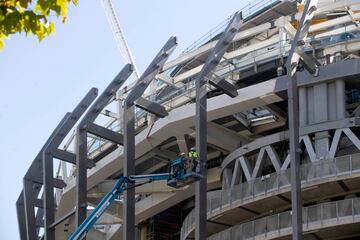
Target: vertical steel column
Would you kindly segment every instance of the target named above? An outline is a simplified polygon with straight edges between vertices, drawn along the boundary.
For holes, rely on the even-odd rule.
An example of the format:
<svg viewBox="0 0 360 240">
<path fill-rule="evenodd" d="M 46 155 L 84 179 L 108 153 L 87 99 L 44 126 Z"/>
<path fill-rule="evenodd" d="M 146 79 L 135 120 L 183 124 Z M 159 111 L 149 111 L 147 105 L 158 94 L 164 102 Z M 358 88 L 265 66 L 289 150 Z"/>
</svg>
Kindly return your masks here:
<svg viewBox="0 0 360 240">
<path fill-rule="evenodd" d="M 290 154 L 291 162 L 290 160 L 291 182 L 291 189 L 292 211 L 292 224 L 293 230 L 292 237 L 294 240 L 298 240 L 302 239 L 302 215 L 301 192 L 300 171 L 299 173 L 300 165 L 300 161 L 299 134 L 299 127 L 298 96 L 296 75 L 289 81 L 288 94 L 288 106 L 289 128 L 289 146 Z"/>
<path fill-rule="evenodd" d="M 124 103 L 124 157 L 124 176 L 135 175 L 135 134 L 134 129 L 135 119 L 135 108 L 134 104 L 126 101 Z M 136 189 L 132 188 L 125 191 L 124 192 L 123 224 L 123 239 L 131 240 L 134 239 L 135 229 L 135 190 Z"/>
<path fill-rule="evenodd" d="M 18 222 L 19 232 L 20 240 L 25 240 L 27 239 L 26 234 L 26 225 L 25 216 L 24 197 L 24 191 L 22 190 L 20 194 L 16 203 L 17 216 Z"/>
<path fill-rule="evenodd" d="M 46 150 L 43 152 L 43 156 L 44 186 L 43 184 L 44 190 L 44 207 L 45 209 L 44 214 L 45 212 L 44 219 L 44 239 L 47 240 L 55 240 L 55 229 L 51 229 L 49 226 L 55 221 L 55 201 L 54 197 L 53 170 L 53 157 L 50 151 Z"/>
<path fill-rule="evenodd" d="M 27 240 L 38 240 L 37 234 L 36 231 L 36 221 L 34 208 L 34 204 L 33 204 L 36 197 L 35 195 L 34 197 L 34 188 L 33 190 L 34 185 L 32 181 L 29 179 L 25 179 L 24 177 L 23 184 L 24 201 L 25 209 L 26 230 L 27 238 Z"/>
<path fill-rule="evenodd" d="M 288 108 L 289 130 L 289 147 L 291 162 L 291 188 L 292 210 L 292 240 L 302 240 L 302 213 L 301 194 L 300 169 L 300 159 L 299 136 L 299 125 L 298 92 L 296 74 L 296 66 L 300 56 L 294 55 L 299 43 L 299 41 L 306 37 L 308 28 L 310 25 L 303 27 L 311 4 L 311 0 L 308 0 L 305 5 L 304 10 L 290 49 L 287 61 L 287 75 L 289 79 L 288 84 Z"/>
<path fill-rule="evenodd" d="M 200 240 L 205 240 L 207 235 L 206 225 L 207 223 L 207 170 L 206 166 L 207 156 L 207 95 L 206 82 L 207 82 L 205 78 L 199 78 L 196 82 L 196 116 L 197 116 L 195 125 L 196 129 L 196 149 L 199 155 L 199 169 L 200 174 L 204 177 L 195 183 L 195 222 L 196 226 L 195 233 L 195 239 Z"/>
<path fill-rule="evenodd" d="M 111 82 L 90 108 L 85 115 L 77 127 L 76 132 L 76 164 L 77 168 L 76 175 L 76 183 L 77 181 L 76 190 L 76 225 L 78 228 L 86 218 L 87 214 L 87 169 L 88 165 L 87 138 L 88 131 L 90 126 L 102 129 L 106 131 L 105 135 L 112 131 L 105 129 L 93 123 L 104 108 L 108 105 L 112 98 L 133 72 L 133 66 L 130 64 L 126 64 L 123 68 Z M 114 133 L 118 138 L 120 137 L 118 133 Z M 94 135 L 97 135 L 95 129 Z M 101 137 L 106 138 L 105 136 Z"/>
<path fill-rule="evenodd" d="M 87 133 L 83 126 L 78 126 L 76 130 L 76 140 L 75 144 L 76 154 L 76 182 L 77 186 L 76 203 L 76 212 L 75 217 L 76 221 L 76 225 L 78 228 L 85 219 L 87 215 L 86 209 L 87 207 L 87 195 L 86 197 L 87 191 Z"/>
<path fill-rule="evenodd" d="M 142 95 L 156 75 L 161 71 L 164 64 L 177 45 L 176 37 L 171 37 L 160 51 L 155 57 L 148 67 L 137 82 L 132 90 L 124 101 L 124 146 L 124 175 L 127 176 L 135 174 L 135 103 Z M 135 239 L 135 193 L 134 189 L 129 189 L 124 192 L 123 233 L 123 239 L 130 240 Z M 144 102 L 151 103 L 157 109 L 165 111 L 165 109 L 157 104 L 143 99 Z M 145 109 L 155 113 L 149 104 L 149 109 Z"/>
<path fill-rule="evenodd" d="M 228 48 L 240 26 L 242 17 L 240 12 L 236 12 L 222 35 L 207 59 L 201 71 L 198 75 L 195 81 L 196 95 L 196 115 L 197 117 L 195 122 L 196 132 L 196 149 L 199 155 L 199 171 L 202 176 L 200 180 L 195 183 L 195 240 L 205 240 L 207 236 L 207 231 L 206 227 L 207 221 L 207 169 L 206 165 L 207 157 L 207 80 L 211 84 L 231 97 L 236 97 L 238 94 L 235 87 L 223 79 L 212 79 L 213 71 L 221 60 L 221 59 Z"/>
</svg>

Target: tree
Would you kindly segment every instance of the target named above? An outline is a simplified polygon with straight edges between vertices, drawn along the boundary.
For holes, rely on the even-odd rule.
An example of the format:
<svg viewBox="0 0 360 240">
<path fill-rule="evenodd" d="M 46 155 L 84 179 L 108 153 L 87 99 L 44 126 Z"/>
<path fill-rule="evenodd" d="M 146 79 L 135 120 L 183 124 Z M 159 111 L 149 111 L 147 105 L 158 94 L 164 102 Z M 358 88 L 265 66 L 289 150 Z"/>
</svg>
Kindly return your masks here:
<svg viewBox="0 0 360 240">
<path fill-rule="evenodd" d="M 66 17 L 68 5 L 72 3 L 76 5 L 78 0 L 0 0 L 0 51 L 4 45 L 4 39 L 8 38 L 10 35 L 23 32 L 27 35 L 31 34 L 37 37 L 39 41 L 53 33 L 54 33 L 54 23 L 50 19 L 52 14 L 58 17 L 61 17 L 62 22 L 66 22 Z"/>
</svg>

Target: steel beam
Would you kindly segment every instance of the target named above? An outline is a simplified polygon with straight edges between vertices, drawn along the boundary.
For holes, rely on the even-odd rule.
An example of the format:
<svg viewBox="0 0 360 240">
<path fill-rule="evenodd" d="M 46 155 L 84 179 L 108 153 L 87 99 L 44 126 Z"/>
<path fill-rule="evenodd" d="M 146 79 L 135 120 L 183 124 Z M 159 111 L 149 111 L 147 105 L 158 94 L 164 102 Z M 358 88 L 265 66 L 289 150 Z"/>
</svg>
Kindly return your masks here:
<svg viewBox="0 0 360 240">
<path fill-rule="evenodd" d="M 76 212 L 75 216 L 77 228 L 85 220 L 87 213 L 86 209 L 87 207 L 87 167 L 88 163 L 87 140 L 87 132 L 90 131 L 94 134 L 102 135 L 102 137 L 111 138 L 111 140 L 115 140 L 119 143 L 122 142 L 121 136 L 116 133 L 110 133 L 111 130 L 105 130 L 101 127 L 92 124 L 103 110 L 110 102 L 116 94 L 116 93 L 133 72 L 133 66 L 130 64 L 126 64 L 123 68 L 97 99 L 87 112 L 77 127 L 76 132 L 76 163 L 77 169 L 76 174 Z"/>
<path fill-rule="evenodd" d="M 127 176 L 135 174 L 135 122 L 135 102 L 139 100 L 151 82 L 162 69 L 169 56 L 173 51 L 177 44 L 176 37 L 171 37 L 156 56 L 142 75 L 124 101 L 124 138 L 124 175 Z M 135 238 L 135 193 L 134 189 L 129 189 L 124 192 L 124 202 L 123 225 L 123 239 L 131 240 Z M 154 112 L 154 108 L 149 106 L 142 106 L 144 110 Z M 160 106 L 156 106 L 157 111 L 161 116 L 163 111 L 158 111 Z"/>
<path fill-rule="evenodd" d="M 34 201 L 34 206 L 40 208 L 44 208 L 44 206 L 43 199 L 38 199 L 37 197 Z"/>
<path fill-rule="evenodd" d="M 54 228 L 61 223 L 67 219 L 73 216 L 74 215 L 75 215 L 76 210 L 74 210 L 76 209 L 72 210 L 60 218 L 58 219 L 52 224 L 50 226 L 51 229 Z"/>
<path fill-rule="evenodd" d="M 87 126 L 87 132 L 95 135 L 102 138 L 113 142 L 120 145 L 123 145 L 123 135 L 119 133 L 115 132 L 104 127 L 98 125 L 94 123 L 89 123 Z"/>
<path fill-rule="evenodd" d="M 40 230 L 39 226 L 41 223 L 41 227 L 44 227 L 44 209 L 42 205 L 42 208 L 38 208 L 37 213 L 36 211 L 36 216 L 35 216 L 38 229 L 37 227 L 37 233 L 39 236 Z M 36 199 L 43 202 L 43 199 L 44 193 L 42 193 L 41 199 Z M 44 238 L 44 236 L 41 237 Z M 43 203 L 42 204 L 43 206 Z"/>
<path fill-rule="evenodd" d="M 50 151 L 45 150 L 43 154 L 44 180 L 44 216 L 45 222 L 44 235 L 44 239 L 47 240 L 55 240 L 55 229 L 50 229 L 49 226 L 54 222 L 55 218 L 55 207 L 54 188 L 52 178 L 53 180 L 53 174 L 54 170 L 53 165 L 53 159 L 52 155 Z"/>
<path fill-rule="evenodd" d="M 20 240 L 25 240 L 27 239 L 26 232 L 26 225 L 25 216 L 24 197 L 24 191 L 22 190 L 17 200 L 16 205 L 17 214 L 18 224 L 19 230 Z"/>
<path fill-rule="evenodd" d="M 206 169 L 207 143 L 207 89 L 206 85 L 208 80 L 213 82 L 213 86 L 219 86 L 219 83 L 209 79 L 212 72 L 217 66 L 233 39 L 237 31 L 239 30 L 242 19 L 241 18 L 241 13 L 237 12 L 234 15 L 232 19 L 219 40 L 210 54 L 195 81 L 196 95 L 196 116 L 197 116 L 195 124 L 196 130 L 196 149 L 199 155 L 199 172 L 204 177 L 195 183 L 195 221 L 196 225 L 195 232 L 195 240 L 205 240 L 207 236 L 206 224 L 207 216 L 206 196 L 207 194 L 207 173 Z M 222 85 L 223 90 L 225 90 L 228 95 L 229 92 L 231 97 L 236 95 L 230 93 L 234 90 L 230 88 L 230 90 Z"/>
<path fill-rule="evenodd" d="M 66 183 L 61 179 L 55 178 L 53 178 L 53 184 L 55 188 L 61 189 L 65 187 L 66 187 Z M 42 185 L 44 182 L 40 172 L 40 175 L 32 178 L 30 179 L 28 180 L 30 180 L 34 183 Z M 23 178 L 26 179 L 28 178 Z"/>
<path fill-rule="evenodd" d="M 26 239 L 38 239 L 37 232 L 34 204 L 30 196 L 33 194 L 38 194 L 43 183 L 43 180 L 41 172 L 43 168 L 42 161 L 42 153 L 45 148 L 50 141 L 55 135 L 64 122 L 70 115 L 70 113 L 66 113 L 65 115 L 51 134 L 42 148 L 33 161 L 29 169 L 25 175 L 23 183 L 24 183 L 23 191 L 20 196 L 23 196 L 23 201 L 25 214 L 25 218 L 22 220 L 18 219 L 19 224 L 24 220 L 25 224 L 22 226 L 19 225 L 19 228 L 25 228 L 26 232 Z M 62 188 L 66 186 L 65 182 L 59 179 L 54 179 L 54 187 Z M 33 193 L 33 189 L 36 184 L 37 186 L 35 193 Z"/>
<path fill-rule="evenodd" d="M 33 202 L 36 197 L 33 189 L 34 185 L 32 181 L 28 179 L 24 179 L 23 184 L 24 201 L 25 209 L 26 230 L 27 240 L 37 240 L 38 238 L 37 232 L 36 229 L 36 222 L 34 206 Z"/>
<path fill-rule="evenodd" d="M 42 154 L 44 150 L 49 143 L 52 139 L 58 132 L 61 126 L 62 126 L 66 119 L 70 117 L 71 113 L 66 113 L 65 115 L 53 131 L 33 161 L 30 167 L 24 177 L 24 179 L 31 179 L 34 183 L 43 184 L 43 179 L 41 171 L 42 171 L 43 167 Z M 63 188 L 65 185 L 64 181 L 63 181 L 59 179 L 54 179 L 54 183 L 55 187 Z"/>
<path fill-rule="evenodd" d="M 142 75 L 140 79 L 138 80 L 133 89 L 128 95 L 125 101 L 132 104 L 141 97 L 151 82 L 162 69 L 163 66 L 169 57 L 169 56 L 175 49 L 177 45 L 177 38 L 175 37 L 171 37 L 166 43 L 161 50 L 155 57 L 148 67 Z"/>
<path fill-rule="evenodd" d="M 235 87 L 227 81 L 225 79 L 217 78 L 215 79 L 209 82 L 209 83 L 231 97 L 235 97 L 238 96 L 238 93 Z"/>
<path fill-rule="evenodd" d="M 91 160 L 96 163 L 97 162 L 99 161 L 114 151 L 118 148 L 117 144 L 114 144 L 110 146 L 97 155 Z"/>
<path fill-rule="evenodd" d="M 318 71 L 318 67 L 321 65 L 316 58 L 313 57 L 308 55 L 308 54 L 299 49 L 296 49 L 296 53 L 301 57 L 301 61 L 305 69 L 312 74 L 316 75 Z"/>
<path fill-rule="evenodd" d="M 36 186 L 35 194 L 38 194 L 42 185 L 44 181 L 42 174 L 44 171 L 42 155 L 43 155 L 43 152 L 51 141 L 52 141 L 54 137 L 60 133 L 61 127 L 64 127 L 64 123 L 71 117 L 71 113 L 66 113 L 65 115 L 51 134 L 33 161 L 29 169 L 25 175 L 24 178 L 24 193 L 26 192 L 30 195 L 29 189 L 26 189 L 25 188 L 33 187 Z M 24 205 L 25 213 L 26 217 L 24 226 L 26 226 L 27 238 L 30 239 L 37 239 L 36 235 L 38 231 L 36 230 L 36 226 L 31 223 L 36 222 L 34 210 L 34 205 L 33 201 L 25 201 L 26 195 L 27 194 L 22 194 L 24 197 Z M 54 178 L 53 177 L 52 181 L 54 188 L 64 188 L 66 185 L 64 181 L 60 179 Z"/>
<path fill-rule="evenodd" d="M 292 214 L 292 238 L 295 240 L 302 240 L 302 230 L 301 189 L 299 172 L 300 166 L 300 158 L 299 135 L 299 128 L 298 97 L 298 92 L 296 80 L 296 75 L 291 77 L 291 63 L 287 66 L 289 79 L 288 98 L 288 107 L 289 129 L 289 141 L 291 169 L 291 186 Z"/>
<path fill-rule="evenodd" d="M 43 151 L 43 157 L 42 155 L 43 165 L 43 173 L 44 193 L 43 197 L 44 213 L 44 220 L 45 218 L 44 227 L 44 240 L 55 240 L 55 229 L 49 227 L 54 223 L 55 219 L 55 209 L 54 186 L 53 177 L 54 169 L 53 165 L 54 151 L 58 154 L 57 156 L 62 158 L 69 157 L 70 161 L 73 156 L 62 150 L 58 150 L 59 146 L 66 136 L 97 96 L 97 88 L 92 88 L 85 96 L 75 108 L 69 116 L 63 123 L 51 140 L 49 142 Z"/>
<path fill-rule="evenodd" d="M 135 126 L 135 107 L 131 102 L 130 104 L 125 101 L 124 104 L 124 163 L 123 167 L 125 176 L 134 175 L 135 173 Z M 135 190 L 132 188 L 124 192 L 123 222 L 123 239 L 128 239 L 130 240 L 135 239 Z"/>
<path fill-rule="evenodd" d="M 150 101 L 144 98 L 140 97 L 135 103 L 136 106 L 159 117 L 162 118 L 166 117 L 168 114 L 168 113 L 165 108 L 161 105 L 157 103 Z"/>
<path fill-rule="evenodd" d="M 76 149 L 76 165 L 77 169 L 76 174 L 76 216 L 75 214 L 76 227 L 79 227 L 86 217 L 87 211 L 86 212 L 87 204 L 87 167 L 86 163 L 87 159 L 87 134 L 84 128 L 78 127 L 76 130 L 76 139 L 75 143 Z"/>
<path fill-rule="evenodd" d="M 312 15 L 316 8 L 317 0 L 308 0 L 305 5 L 303 14 L 302 15 L 290 49 L 286 65 L 287 69 L 287 76 L 289 80 L 288 89 L 288 107 L 289 129 L 289 149 L 291 168 L 291 189 L 292 211 L 292 240 L 302 240 L 302 211 L 301 194 L 300 169 L 300 157 L 299 134 L 299 121 L 298 98 L 298 91 L 296 73 L 295 75 L 296 69 L 300 56 L 296 54 L 300 42 L 301 44 L 306 37 L 308 32 Z M 314 69 L 314 73 L 316 73 L 316 69 Z"/>
<path fill-rule="evenodd" d="M 58 149 L 54 149 L 56 150 L 52 151 L 53 157 L 58 159 L 75 165 L 76 163 L 76 154 L 69 152 L 65 150 Z M 94 167 L 95 166 L 95 162 L 91 159 L 88 159 L 87 162 L 87 167 L 90 169 Z"/>
</svg>

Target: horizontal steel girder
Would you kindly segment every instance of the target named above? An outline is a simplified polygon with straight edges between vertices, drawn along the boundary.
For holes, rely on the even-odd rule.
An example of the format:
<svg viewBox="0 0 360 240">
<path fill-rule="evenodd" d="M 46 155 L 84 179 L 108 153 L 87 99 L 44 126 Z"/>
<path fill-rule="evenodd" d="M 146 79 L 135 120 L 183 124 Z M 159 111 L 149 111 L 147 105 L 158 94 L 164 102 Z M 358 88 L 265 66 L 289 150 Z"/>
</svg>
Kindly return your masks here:
<svg viewBox="0 0 360 240">
<path fill-rule="evenodd" d="M 165 108 L 161 105 L 157 103 L 150 101 L 144 98 L 141 97 L 135 101 L 135 105 L 140 108 L 151 113 L 156 115 L 158 117 L 163 118 L 167 116 L 168 114 L 168 113 Z"/>
<path fill-rule="evenodd" d="M 56 149 L 51 152 L 53 156 L 53 157 L 58 159 L 75 165 L 76 163 L 76 155 L 73 153 L 64 150 L 58 149 Z M 88 159 L 87 164 L 88 166 L 86 167 L 90 169 L 95 166 L 94 160 Z"/>
<path fill-rule="evenodd" d="M 209 83 L 229 96 L 233 98 L 239 95 L 235 87 L 227 81 L 224 79 L 215 79 L 210 81 L 209 82 Z"/>
<path fill-rule="evenodd" d="M 113 142 L 120 145 L 123 145 L 123 135 L 119 133 L 113 131 L 104 127 L 98 125 L 94 123 L 89 123 L 86 127 L 87 132 L 102 138 Z"/>
</svg>

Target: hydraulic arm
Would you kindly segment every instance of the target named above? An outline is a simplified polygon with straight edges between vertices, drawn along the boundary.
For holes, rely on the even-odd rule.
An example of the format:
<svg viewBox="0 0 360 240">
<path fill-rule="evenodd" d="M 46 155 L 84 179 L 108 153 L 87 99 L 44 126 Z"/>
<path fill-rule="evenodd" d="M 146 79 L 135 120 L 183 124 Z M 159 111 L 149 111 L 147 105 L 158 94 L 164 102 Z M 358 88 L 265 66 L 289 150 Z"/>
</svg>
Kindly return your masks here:
<svg viewBox="0 0 360 240">
<path fill-rule="evenodd" d="M 101 201 L 84 221 L 75 231 L 69 238 L 69 240 L 81 240 L 86 236 L 87 232 L 91 230 L 97 221 L 112 203 L 117 199 L 119 199 L 123 192 L 130 188 L 138 186 L 142 184 L 154 181 L 167 180 L 167 183 L 169 186 L 177 188 L 182 186 L 187 185 L 201 178 L 201 175 L 195 172 L 187 172 L 184 166 L 184 159 L 180 158 L 170 161 L 170 172 L 166 173 L 143 175 L 133 175 L 128 177 L 122 176 L 117 180 L 111 192 L 107 193 Z"/>
</svg>

